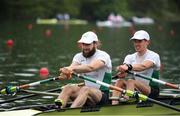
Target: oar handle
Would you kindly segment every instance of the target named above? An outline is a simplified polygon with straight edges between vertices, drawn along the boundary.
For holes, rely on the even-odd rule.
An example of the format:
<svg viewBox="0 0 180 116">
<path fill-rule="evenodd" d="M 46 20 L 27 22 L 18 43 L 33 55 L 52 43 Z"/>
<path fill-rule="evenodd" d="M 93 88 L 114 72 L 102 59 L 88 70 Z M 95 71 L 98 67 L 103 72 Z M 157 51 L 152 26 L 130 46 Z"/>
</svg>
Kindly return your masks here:
<svg viewBox="0 0 180 116">
<path fill-rule="evenodd" d="M 180 89 L 180 86 L 178 85 L 173 84 L 169 83 L 166 82 L 165 85 L 175 89 Z"/>
</svg>

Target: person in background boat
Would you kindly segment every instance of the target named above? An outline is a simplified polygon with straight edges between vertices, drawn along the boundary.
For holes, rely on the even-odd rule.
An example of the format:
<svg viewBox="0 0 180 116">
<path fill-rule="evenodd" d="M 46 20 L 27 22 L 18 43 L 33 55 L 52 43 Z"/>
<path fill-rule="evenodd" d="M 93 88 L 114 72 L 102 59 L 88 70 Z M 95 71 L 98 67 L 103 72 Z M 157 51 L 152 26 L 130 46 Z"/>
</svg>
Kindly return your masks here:
<svg viewBox="0 0 180 116">
<path fill-rule="evenodd" d="M 56 15 L 56 19 L 59 21 L 63 21 L 62 20 L 66 21 L 70 20 L 70 15 L 68 13 L 64 13 L 64 14 L 59 13 Z"/>
<path fill-rule="evenodd" d="M 68 13 L 64 13 L 64 19 L 65 21 L 69 21 L 70 19 L 70 15 Z"/>
<path fill-rule="evenodd" d="M 108 17 L 108 21 L 113 22 L 115 22 L 116 18 L 116 17 L 114 13 L 110 13 Z"/>
<path fill-rule="evenodd" d="M 153 83 L 148 80 L 143 79 L 139 77 L 132 77 L 135 79 L 127 79 L 129 80 L 122 79 L 127 76 L 126 70 L 127 71 L 131 71 L 135 73 L 140 74 L 154 78 L 159 78 L 160 62 L 160 58 L 158 54 L 148 49 L 148 47 L 150 43 L 150 38 L 149 34 L 146 31 L 142 30 L 138 30 L 130 40 L 133 42 L 136 52 L 132 54 L 127 55 L 124 60 L 123 64 L 118 66 L 117 69 L 119 71 L 118 75 L 119 79 L 116 81 L 115 86 L 120 87 L 125 89 L 134 91 L 135 90 L 145 95 L 147 95 L 152 98 L 157 98 L 159 94 L 159 88 L 157 84 Z M 117 91 L 113 91 L 112 96 L 113 97 L 112 104 L 114 105 L 119 103 L 119 97 L 121 97 L 121 93 Z"/>
<path fill-rule="evenodd" d="M 123 22 L 124 20 L 124 19 L 120 14 L 114 15 L 116 14 L 112 13 L 108 16 L 108 21 L 109 21 L 114 24 L 118 24 Z"/>
<path fill-rule="evenodd" d="M 59 13 L 56 15 L 56 19 L 59 21 L 64 19 L 64 18 L 63 14 Z"/>
<path fill-rule="evenodd" d="M 123 17 L 119 14 L 117 14 L 115 22 L 118 24 L 119 23 L 121 23 L 125 21 Z"/>
<path fill-rule="evenodd" d="M 76 54 L 74 57 L 70 66 L 61 68 L 60 69 L 61 75 L 60 73 L 60 78 L 70 79 L 71 77 L 71 73 L 73 72 L 82 75 L 94 78 L 94 79 L 102 81 L 110 84 L 111 82 L 111 76 L 112 66 L 110 57 L 106 52 L 99 49 L 100 43 L 97 36 L 94 32 L 89 31 L 85 33 L 84 33 L 78 42 L 79 46 L 80 44 L 81 52 Z M 58 97 L 55 101 L 56 106 L 57 105 L 62 107 L 60 108 L 66 107 L 66 105 L 69 99 L 73 100 L 73 102 L 71 106 L 71 108 L 80 107 L 85 106 L 83 105 L 93 106 L 97 104 L 104 104 L 108 103 L 109 99 L 109 89 L 105 87 L 99 85 L 85 80 L 85 85 L 81 87 L 74 85 L 69 84 L 64 87 L 62 91 Z"/>
</svg>

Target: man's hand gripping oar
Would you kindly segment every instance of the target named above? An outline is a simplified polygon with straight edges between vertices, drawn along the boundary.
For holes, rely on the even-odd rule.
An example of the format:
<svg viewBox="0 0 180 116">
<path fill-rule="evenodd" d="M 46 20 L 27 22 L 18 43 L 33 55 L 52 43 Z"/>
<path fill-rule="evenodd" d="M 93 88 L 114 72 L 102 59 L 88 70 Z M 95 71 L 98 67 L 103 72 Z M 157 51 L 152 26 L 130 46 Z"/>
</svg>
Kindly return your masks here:
<svg viewBox="0 0 180 116">
<path fill-rule="evenodd" d="M 60 68 L 59 72 L 60 70 L 60 74 L 59 79 L 62 80 L 70 80 L 72 78 L 72 74 L 73 72 L 70 67 L 63 67 L 65 68 Z"/>
</svg>

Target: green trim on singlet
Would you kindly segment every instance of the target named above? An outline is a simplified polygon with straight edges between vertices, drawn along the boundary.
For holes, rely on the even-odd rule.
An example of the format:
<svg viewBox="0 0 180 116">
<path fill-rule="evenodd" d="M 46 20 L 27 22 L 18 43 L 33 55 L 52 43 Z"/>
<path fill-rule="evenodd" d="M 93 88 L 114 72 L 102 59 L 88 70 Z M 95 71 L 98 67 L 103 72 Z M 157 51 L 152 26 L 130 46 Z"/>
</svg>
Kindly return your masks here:
<svg viewBox="0 0 180 116">
<path fill-rule="evenodd" d="M 152 78 L 158 79 L 159 81 L 159 76 L 160 74 L 158 70 L 154 70 L 152 76 Z M 154 89 L 159 88 L 159 84 L 155 82 L 151 81 L 150 81 L 149 85 L 153 88 L 156 88 Z"/>
<path fill-rule="evenodd" d="M 111 84 L 112 74 L 113 73 L 108 73 L 106 72 L 104 76 L 103 82 L 108 83 L 106 84 Z M 100 90 L 103 91 L 109 91 L 109 88 L 102 86 L 100 86 Z"/>
</svg>

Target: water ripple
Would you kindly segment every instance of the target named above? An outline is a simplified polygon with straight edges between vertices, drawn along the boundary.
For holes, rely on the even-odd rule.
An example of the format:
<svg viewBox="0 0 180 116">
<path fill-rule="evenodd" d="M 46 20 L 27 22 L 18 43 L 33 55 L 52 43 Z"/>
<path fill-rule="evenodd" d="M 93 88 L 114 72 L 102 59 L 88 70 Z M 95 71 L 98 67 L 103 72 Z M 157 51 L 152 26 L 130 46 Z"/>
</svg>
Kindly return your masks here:
<svg viewBox="0 0 180 116">
<path fill-rule="evenodd" d="M 29 77 L 35 76 L 35 74 L 29 73 L 14 73 L 15 77 L 16 76 Z"/>
</svg>

